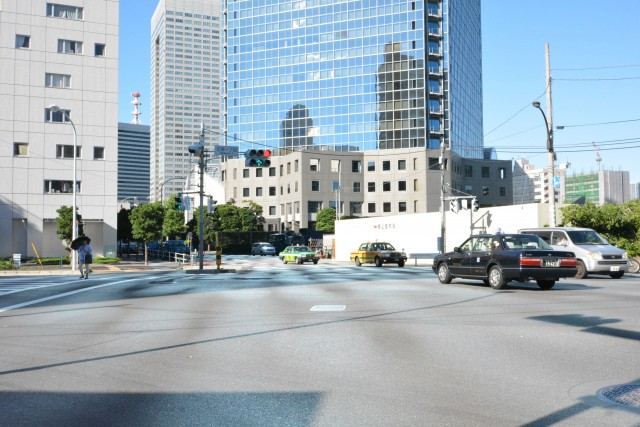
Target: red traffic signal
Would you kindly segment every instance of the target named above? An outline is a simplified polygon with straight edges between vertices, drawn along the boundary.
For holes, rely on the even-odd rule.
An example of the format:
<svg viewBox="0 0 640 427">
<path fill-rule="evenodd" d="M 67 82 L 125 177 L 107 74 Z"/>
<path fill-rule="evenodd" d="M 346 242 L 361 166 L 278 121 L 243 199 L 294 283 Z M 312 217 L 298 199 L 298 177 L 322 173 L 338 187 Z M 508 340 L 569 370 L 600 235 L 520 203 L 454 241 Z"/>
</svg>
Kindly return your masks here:
<svg viewBox="0 0 640 427">
<path fill-rule="evenodd" d="M 270 157 L 272 153 L 270 149 L 251 149 L 246 151 L 245 152 L 245 166 L 254 167 L 267 167 L 271 165 Z"/>
</svg>

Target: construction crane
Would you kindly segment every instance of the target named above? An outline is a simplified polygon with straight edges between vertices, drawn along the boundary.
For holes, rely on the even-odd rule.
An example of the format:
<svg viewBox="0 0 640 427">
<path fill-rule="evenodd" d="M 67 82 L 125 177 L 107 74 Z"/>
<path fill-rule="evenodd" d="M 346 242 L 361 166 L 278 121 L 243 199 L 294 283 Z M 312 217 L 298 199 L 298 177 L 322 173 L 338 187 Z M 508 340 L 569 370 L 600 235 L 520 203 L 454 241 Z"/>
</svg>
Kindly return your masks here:
<svg viewBox="0 0 640 427">
<path fill-rule="evenodd" d="M 594 149 L 596 153 L 597 170 L 600 171 L 600 167 L 601 161 L 602 159 L 598 148 L 594 141 L 592 141 L 592 144 Z"/>
</svg>

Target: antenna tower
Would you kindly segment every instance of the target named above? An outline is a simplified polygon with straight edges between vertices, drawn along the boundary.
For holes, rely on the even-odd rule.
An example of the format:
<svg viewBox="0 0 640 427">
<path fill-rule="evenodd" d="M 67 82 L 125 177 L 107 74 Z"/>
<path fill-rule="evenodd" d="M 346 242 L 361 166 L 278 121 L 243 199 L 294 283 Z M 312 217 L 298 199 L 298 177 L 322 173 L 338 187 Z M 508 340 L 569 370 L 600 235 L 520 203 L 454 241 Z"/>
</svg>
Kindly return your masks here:
<svg viewBox="0 0 640 427">
<path fill-rule="evenodd" d="M 601 159 L 602 161 L 601 155 L 598 148 L 596 144 L 592 140 L 592 144 L 596 153 L 597 170 L 600 171 L 601 169 Z"/>
<path fill-rule="evenodd" d="M 134 118 L 131 123 L 134 124 L 140 125 L 142 124 L 139 118 L 140 115 L 142 114 L 138 107 L 142 104 L 139 102 L 140 92 L 136 92 L 131 94 L 134 98 L 135 99 L 130 102 L 134 105 L 134 109 L 132 112 Z"/>
</svg>

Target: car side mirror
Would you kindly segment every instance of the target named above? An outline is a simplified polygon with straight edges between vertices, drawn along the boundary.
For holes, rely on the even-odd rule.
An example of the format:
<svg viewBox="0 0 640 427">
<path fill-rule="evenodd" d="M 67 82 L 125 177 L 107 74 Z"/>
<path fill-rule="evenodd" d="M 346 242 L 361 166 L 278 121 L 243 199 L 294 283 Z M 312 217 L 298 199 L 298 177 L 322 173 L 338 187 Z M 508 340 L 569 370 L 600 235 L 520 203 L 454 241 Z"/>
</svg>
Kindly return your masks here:
<svg viewBox="0 0 640 427">
<path fill-rule="evenodd" d="M 460 248 L 458 247 L 454 247 L 453 251 L 456 252 L 460 252 Z"/>
</svg>

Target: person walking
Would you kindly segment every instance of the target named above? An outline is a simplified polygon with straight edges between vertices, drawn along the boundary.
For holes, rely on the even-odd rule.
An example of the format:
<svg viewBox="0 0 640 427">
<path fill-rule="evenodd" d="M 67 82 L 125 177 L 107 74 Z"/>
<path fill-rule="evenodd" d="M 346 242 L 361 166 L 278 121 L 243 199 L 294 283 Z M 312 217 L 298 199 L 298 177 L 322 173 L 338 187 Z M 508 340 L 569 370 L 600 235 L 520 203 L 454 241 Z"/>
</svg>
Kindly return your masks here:
<svg viewBox="0 0 640 427">
<path fill-rule="evenodd" d="M 78 249 L 79 262 L 80 278 L 88 279 L 89 274 L 90 270 L 90 264 L 92 263 L 93 253 L 92 247 L 90 245 L 90 239 L 86 238 Z"/>
</svg>

